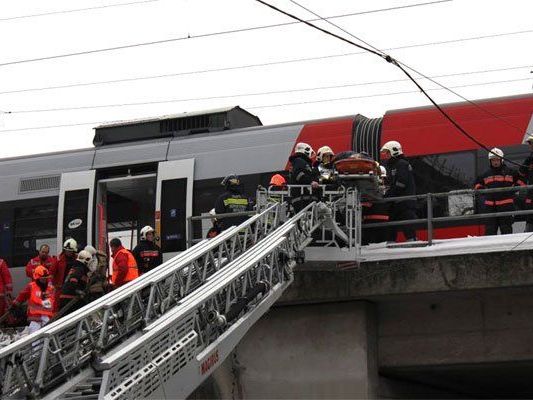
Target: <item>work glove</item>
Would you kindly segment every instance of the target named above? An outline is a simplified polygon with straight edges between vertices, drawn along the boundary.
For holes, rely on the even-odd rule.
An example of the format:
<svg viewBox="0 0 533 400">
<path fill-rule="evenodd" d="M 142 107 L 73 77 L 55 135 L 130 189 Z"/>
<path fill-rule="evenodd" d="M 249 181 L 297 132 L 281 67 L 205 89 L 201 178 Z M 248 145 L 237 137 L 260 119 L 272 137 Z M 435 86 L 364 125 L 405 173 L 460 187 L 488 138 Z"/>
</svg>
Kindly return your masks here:
<svg viewBox="0 0 533 400">
<path fill-rule="evenodd" d="M 51 309 L 52 307 L 51 301 L 48 299 L 42 301 L 42 306 L 47 309 Z"/>
</svg>

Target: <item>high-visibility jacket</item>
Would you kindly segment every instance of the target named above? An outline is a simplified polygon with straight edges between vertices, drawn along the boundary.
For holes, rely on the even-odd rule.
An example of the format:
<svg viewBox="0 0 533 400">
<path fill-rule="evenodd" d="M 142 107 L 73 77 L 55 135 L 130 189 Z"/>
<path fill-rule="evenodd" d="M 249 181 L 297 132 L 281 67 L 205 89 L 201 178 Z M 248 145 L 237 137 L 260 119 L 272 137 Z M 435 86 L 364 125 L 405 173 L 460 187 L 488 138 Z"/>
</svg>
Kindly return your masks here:
<svg viewBox="0 0 533 400">
<path fill-rule="evenodd" d="M 113 256 L 113 263 L 112 282 L 115 287 L 118 287 L 139 277 L 137 265 L 135 258 L 131 252 L 123 247 L 121 247 Z"/>
<path fill-rule="evenodd" d="M 43 262 L 38 255 L 30 260 L 27 264 L 25 269 L 27 277 L 33 280 L 33 271 L 37 266 L 42 265 L 48 269 L 51 274 L 57 269 L 56 266 L 57 261 L 56 257 L 48 256 Z"/>
<path fill-rule="evenodd" d="M 44 293 L 36 282 L 30 282 L 19 294 L 13 304 L 20 304 L 27 301 L 27 314 L 28 320 L 39 321 L 40 323 L 42 316 L 53 317 L 55 308 L 55 299 L 56 295 L 54 286 L 49 282 Z M 49 300 L 51 304 L 51 308 L 47 308 L 43 307 L 43 300 Z"/>
<path fill-rule="evenodd" d="M 475 185 L 474 189 L 485 189 L 508 188 L 516 186 L 525 186 L 525 184 L 519 175 L 517 171 L 503 164 L 498 168 L 490 167 L 487 171 L 476 179 Z M 486 193 L 481 196 L 482 203 L 487 211 L 507 211 L 509 207 L 511 212 L 514 201 L 515 193 L 511 191 L 508 192 L 502 192 Z"/>
</svg>

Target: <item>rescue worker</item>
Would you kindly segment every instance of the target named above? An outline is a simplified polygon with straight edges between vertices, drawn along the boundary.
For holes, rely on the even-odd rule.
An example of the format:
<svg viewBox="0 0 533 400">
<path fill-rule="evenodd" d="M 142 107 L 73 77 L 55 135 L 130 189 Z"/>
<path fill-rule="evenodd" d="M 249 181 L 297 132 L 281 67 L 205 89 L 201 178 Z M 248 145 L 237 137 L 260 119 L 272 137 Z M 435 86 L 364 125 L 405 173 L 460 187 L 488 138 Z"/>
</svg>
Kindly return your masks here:
<svg viewBox="0 0 533 400">
<path fill-rule="evenodd" d="M 243 193 L 241 182 L 238 176 L 233 174 L 227 176 L 222 180 L 221 185 L 225 187 L 225 192 L 218 197 L 215 203 L 215 210 L 216 214 L 233 213 L 242 212 L 251 210 L 251 203 L 247 197 Z M 249 216 L 237 216 L 235 217 L 228 217 L 220 219 L 221 229 L 224 230 L 232 226 L 242 224 Z"/>
<path fill-rule="evenodd" d="M 530 153 L 519 168 L 519 172 L 521 180 L 524 184 L 533 185 L 533 133 L 529 133 L 526 139 L 526 143 L 528 144 Z M 533 210 L 533 190 L 528 190 L 525 200 L 526 210 Z M 526 225 L 525 232 L 533 232 L 533 215 L 526 215 Z"/>
<path fill-rule="evenodd" d="M 108 277 L 108 268 L 109 264 L 107 255 L 100 251 L 97 251 L 93 246 L 87 245 L 84 250 L 88 251 L 91 254 L 92 258 L 87 266 L 89 270 L 88 297 L 87 304 L 95 299 L 100 297 L 109 290 Z"/>
<path fill-rule="evenodd" d="M 316 171 L 319 177 L 320 183 L 328 183 L 332 181 L 334 169 L 333 164 L 333 159 L 335 154 L 332 149 L 328 146 L 323 146 L 319 148 L 316 154 L 316 160 L 313 166 Z"/>
<path fill-rule="evenodd" d="M 283 195 L 275 192 L 281 192 L 287 190 L 287 182 L 285 178 L 280 174 L 276 174 L 271 177 L 269 184 L 269 200 L 273 202 L 277 202 L 279 203 L 283 201 Z"/>
<path fill-rule="evenodd" d="M 383 146 L 380 151 L 381 160 L 385 162 L 390 185 L 384 197 L 387 198 L 416 195 L 416 188 L 412 166 L 405 157 L 400 143 L 396 141 L 388 141 Z M 400 200 L 389 203 L 390 221 L 399 221 L 416 219 L 416 199 L 408 199 L 406 200 Z M 411 226 L 390 226 L 388 241 L 395 242 L 398 230 L 402 230 L 407 241 L 416 241 L 416 236 L 415 229 Z"/>
<path fill-rule="evenodd" d="M 153 269 L 162 264 L 162 255 L 160 247 L 155 242 L 155 230 L 150 226 L 144 226 L 140 232 L 140 240 L 139 242 L 132 252 L 136 260 L 137 265 L 139 269 L 139 274 L 141 275 Z"/>
<path fill-rule="evenodd" d="M 291 185 L 311 185 L 311 190 L 307 188 L 291 188 L 291 202 L 296 214 L 313 201 L 319 201 L 320 197 L 318 190 L 319 188 L 319 179 L 318 172 L 312 168 L 311 160 L 314 155 L 314 151 L 310 145 L 306 143 L 300 142 L 295 147 L 294 154 L 289 157 L 289 161 L 291 165 L 290 176 L 289 181 Z"/>
<path fill-rule="evenodd" d="M 389 222 L 389 203 L 377 202 L 373 201 L 368 195 L 363 195 L 361 200 L 362 212 L 362 223 L 365 225 L 375 223 Z M 370 243 L 379 243 L 387 240 L 387 229 L 378 227 L 374 228 L 369 227 L 362 230 L 362 244 L 366 245 Z M 387 175 L 386 174 L 386 168 L 380 165 L 380 172 L 381 170 L 379 190 L 382 195 L 384 195 L 387 189 L 386 184 Z"/>
<path fill-rule="evenodd" d="M 74 264 L 76 260 L 77 255 L 78 247 L 76 240 L 72 238 L 70 238 L 64 241 L 62 252 L 59 255 L 56 264 L 56 268 L 50 270 L 52 275 L 52 279 L 55 289 L 59 292 L 64 281 L 65 277 L 69 270 Z"/>
<path fill-rule="evenodd" d="M 208 231 L 206 235 L 206 238 L 210 239 L 216 237 L 222 230 L 220 223 L 215 216 L 217 214 L 216 213 L 214 208 L 209 211 L 209 214 L 214 218 L 211 218 L 212 226 Z"/>
<path fill-rule="evenodd" d="M 87 288 L 89 268 L 88 267 L 92 260 L 92 256 L 87 250 L 82 250 L 78 254 L 73 266 L 68 272 L 61 290 L 59 309 L 63 310 L 73 299 L 77 299 L 74 304 L 69 306 L 69 313 L 81 307 L 84 303 L 85 294 Z"/>
<path fill-rule="evenodd" d="M 110 247 L 112 251 L 113 264 L 112 267 L 112 284 L 115 289 L 139 277 L 137 265 L 135 258 L 131 252 L 123 247 L 119 238 L 113 238 L 110 242 Z"/>
<path fill-rule="evenodd" d="M 7 262 L 0 257 L 0 315 L 3 315 L 11 305 L 12 301 L 12 294 L 13 290 L 12 279 Z"/>
<path fill-rule="evenodd" d="M 54 303 L 56 296 L 54 287 L 50 280 L 49 272 L 44 266 L 40 265 L 35 268 L 33 276 L 33 281 L 29 283 L 19 294 L 13 303 L 13 307 L 17 308 L 27 301 L 27 318 L 30 322 L 29 327 L 29 333 L 31 334 L 46 325 L 54 315 L 55 304 Z"/>
<path fill-rule="evenodd" d="M 38 265 L 42 265 L 48 269 L 52 274 L 56 269 L 56 265 L 57 261 L 55 257 L 50 256 L 50 247 L 46 244 L 42 244 L 39 249 L 38 255 L 30 260 L 27 264 L 25 269 L 27 278 L 33 279 L 33 271 Z"/>
<path fill-rule="evenodd" d="M 488 155 L 489 165 L 489 169 L 477 178 L 475 184 L 474 189 L 484 189 L 509 188 L 515 186 L 523 186 L 525 185 L 519 176 L 517 171 L 508 167 L 503 160 L 504 154 L 502 150 L 498 148 L 493 148 Z M 483 213 L 493 213 L 511 211 L 515 211 L 514 202 L 515 192 L 496 192 L 481 195 L 481 208 Z M 512 233 L 513 216 L 503 217 L 489 218 L 485 225 L 485 235 L 496 235 L 499 229 L 501 234 L 508 234 Z"/>
</svg>

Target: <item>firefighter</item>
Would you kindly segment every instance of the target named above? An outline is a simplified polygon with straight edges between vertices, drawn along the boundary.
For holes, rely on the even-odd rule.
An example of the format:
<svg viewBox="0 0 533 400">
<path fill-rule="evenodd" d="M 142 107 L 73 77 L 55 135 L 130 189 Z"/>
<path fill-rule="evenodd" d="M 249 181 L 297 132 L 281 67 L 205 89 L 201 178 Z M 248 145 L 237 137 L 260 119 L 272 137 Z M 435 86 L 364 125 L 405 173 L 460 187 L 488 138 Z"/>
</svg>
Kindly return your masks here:
<svg viewBox="0 0 533 400">
<path fill-rule="evenodd" d="M 11 305 L 12 301 L 12 294 L 13 290 L 11 273 L 10 273 L 8 265 L 6 261 L 0 258 L 0 315 L 3 315 Z"/>
<path fill-rule="evenodd" d="M 530 154 L 523 162 L 519 169 L 520 178 L 522 183 L 529 185 L 533 185 L 533 133 L 529 133 L 526 139 L 526 143 L 529 145 Z M 525 201 L 527 210 L 533 210 L 533 190 L 528 190 Z M 533 215 L 526 215 L 526 225 L 525 232 L 533 232 Z"/>
<path fill-rule="evenodd" d="M 77 255 L 78 247 L 76 240 L 72 238 L 70 238 L 64 241 L 62 252 L 59 255 L 56 264 L 56 268 L 50 270 L 54 286 L 57 291 L 60 292 L 62 284 L 63 284 L 65 277 L 69 270 L 74 264 L 76 260 Z"/>
<path fill-rule="evenodd" d="M 144 226 L 140 232 L 140 240 L 139 242 L 132 252 L 135 258 L 141 275 L 153 269 L 162 264 L 162 255 L 160 247 L 154 242 L 155 236 L 155 230 L 150 226 Z"/>
<path fill-rule="evenodd" d="M 87 266 L 89 270 L 89 285 L 87 302 L 90 302 L 106 293 L 109 289 L 108 278 L 108 268 L 109 264 L 107 255 L 100 251 L 97 251 L 93 246 L 87 245 L 84 250 L 90 253 L 92 257 Z"/>
<path fill-rule="evenodd" d="M 319 177 L 317 171 L 312 168 L 311 160 L 315 152 L 309 144 L 300 142 L 295 146 L 294 153 L 289 159 L 291 166 L 290 177 L 289 181 L 291 185 L 310 185 L 312 189 L 302 188 L 291 188 L 291 202 L 296 213 L 300 211 L 313 201 L 319 201 L 320 197 L 318 192 L 319 186 Z"/>
<path fill-rule="evenodd" d="M 275 192 L 282 192 L 287 190 L 287 182 L 285 178 L 280 174 L 276 174 L 271 177 L 269 184 L 269 199 L 271 202 L 275 202 L 279 203 L 283 201 L 283 194 L 279 194 Z"/>
<path fill-rule="evenodd" d="M 137 265 L 135 258 L 131 252 L 122 246 L 120 239 L 114 237 L 110 242 L 110 246 L 112 253 L 113 260 L 112 271 L 112 284 L 115 289 L 139 277 Z"/>
<path fill-rule="evenodd" d="M 330 183 L 333 179 L 333 171 L 334 173 L 333 160 L 335 154 L 332 149 L 328 146 L 323 146 L 319 148 L 316 154 L 316 160 L 313 166 L 315 170 L 315 174 L 319 175 L 320 183 Z"/>
<path fill-rule="evenodd" d="M 221 185 L 225 187 L 225 192 L 218 197 L 215 203 L 215 210 L 216 214 L 233 213 L 242 212 L 251 210 L 252 205 L 250 201 L 243 193 L 241 182 L 238 176 L 233 174 L 227 176 L 222 180 Z M 238 216 L 234 217 L 227 217 L 220 220 L 221 228 L 223 230 L 235 225 L 239 225 L 245 221 L 248 217 L 246 216 Z"/>
<path fill-rule="evenodd" d="M 525 185 L 521 179 L 517 171 L 508 167 L 503 160 L 504 154 L 502 150 L 498 148 L 493 148 L 488 155 L 489 165 L 489 169 L 477 178 L 475 184 L 474 189 L 489 189 L 502 188 Z M 515 210 L 514 202 L 515 192 L 496 192 L 494 193 L 487 193 L 480 196 L 482 213 L 493 213 L 511 211 Z M 512 233 L 513 216 L 489 218 L 485 226 L 485 235 L 496 235 L 499 229 L 501 234 L 508 234 Z"/>
<path fill-rule="evenodd" d="M 49 255 L 50 251 L 50 248 L 48 244 L 42 244 L 39 249 L 38 255 L 30 260 L 27 264 L 25 269 L 27 278 L 33 279 L 33 271 L 38 265 L 42 265 L 46 267 L 49 271 L 54 272 L 56 269 L 56 265 L 57 261 L 55 257 Z"/>
<path fill-rule="evenodd" d="M 416 195 L 416 188 L 413 171 L 412 167 L 404 155 L 402 147 L 400 143 L 396 141 L 389 141 L 384 144 L 380 151 L 381 160 L 385 162 L 390 185 L 385 194 L 386 198 Z M 407 200 L 400 200 L 389 203 L 390 219 L 392 221 L 412 220 L 417 218 L 416 213 L 416 199 L 409 199 Z M 405 236 L 407 241 L 416 241 L 416 236 L 415 229 L 411 226 L 400 226 L 390 227 L 388 241 L 395 242 L 398 230 L 402 230 Z"/>
<path fill-rule="evenodd" d="M 388 222 L 390 218 L 389 215 L 389 203 L 373 202 L 369 196 L 363 194 L 361 203 L 362 209 L 362 222 L 365 226 L 367 224 Z M 362 244 L 365 245 L 371 243 L 379 243 L 387 240 L 387 230 L 384 228 L 373 228 L 369 227 L 362 230 Z M 380 166 L 381 175 L 380 176 L 380 182 L 379 191 L 384 195 L 386 191 L 386 182 L 387 176 L 385 167 Z"/>
<path fill-rule="evenodd" d="M 27 318 L 30 322 L 29 327 L 29 334 L 33 333 L 47 324 L 54 315 L 55 304 L 54 303 L 56 296 L 54 287 L 50 280 L 49 272 L 44 266 L 40 265 L 35 268 L 33 275 L 33 281 L 28 284 L 19 294 L 13 303 L 13 307 L 17 308 L 27 301 Z"/>
<path fill-rule="evenodd" d="M 79 308 L 84 304 L 83 300 L 85 297 L 88 281 L 89 265 L 92 261 L 92 257 L 91 253 L 85 250 L 81 250 L 78 255 L 75 262 L 68 272 L 61 290 L 59 309 L 62 310 L 72 301 L 76 301 L 74 305 L 70 305 L 68 311 L 71 312 Z"/>
</svg>

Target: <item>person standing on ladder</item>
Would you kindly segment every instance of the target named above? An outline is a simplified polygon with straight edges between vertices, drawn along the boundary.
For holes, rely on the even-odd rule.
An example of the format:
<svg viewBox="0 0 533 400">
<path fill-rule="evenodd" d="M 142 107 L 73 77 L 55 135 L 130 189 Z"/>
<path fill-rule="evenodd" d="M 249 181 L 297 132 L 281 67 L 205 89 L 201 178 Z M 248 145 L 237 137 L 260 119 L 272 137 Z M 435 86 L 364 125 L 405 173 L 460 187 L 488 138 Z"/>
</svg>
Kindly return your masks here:
<svg viewBox="0 0 533 400">
<path fill-rule="evenodd" d="M 215 213 L 218 214 L 243 212 L 251 210 L 251 201 L 244 195 L 240 179 L 237 175 L 232 174 L 227 176 L 222 180 L 221 185 L 225 187 L 225 192 L 218 197 L 215 203 Z M 236 216 L 234 217 L 228 217 L 219 219 L 222 231 L 230 227 L 239 225 L 247 219 L 247 216 Z"/>
<path fill-rule="evenodd" d="M 318 170 L 312 169 L 312 158 L 314 155 L 314 150 L 309 144 L 300 142 L 296 145 L 294 150 L 294 154 L 288 158 L 291 165 L 290 177 L 289 181 L 291 185 L 310 185 L 312 189 L 304 188 L 291 188 L 291 202 L 296 214 L 312 202 L 321 200 L 318 192 L 319 186 L 319 179 Z"/>
<path fill-rule="evenodd" d="M 110 242 L 110 247 L 112 251 L 113 264 L 112 267 L 112 284 L 115 289 L 139 277 L 137 265 L 135 258 L 131 252 L 123 247 L 119 238 L 113 238 Z"/>
<path fill-rule="evenodd" d="M 155 236 L 155 230 L 150 226 L 144 226 L 140 232 L 140 240 L 136 247 L 132 251 L 137 263 L 139 270 L 139 274 L 141 275 L 153 269 L 162 264 L 162 255 L 160 247 L 154 242 Z"/>
</svg>

